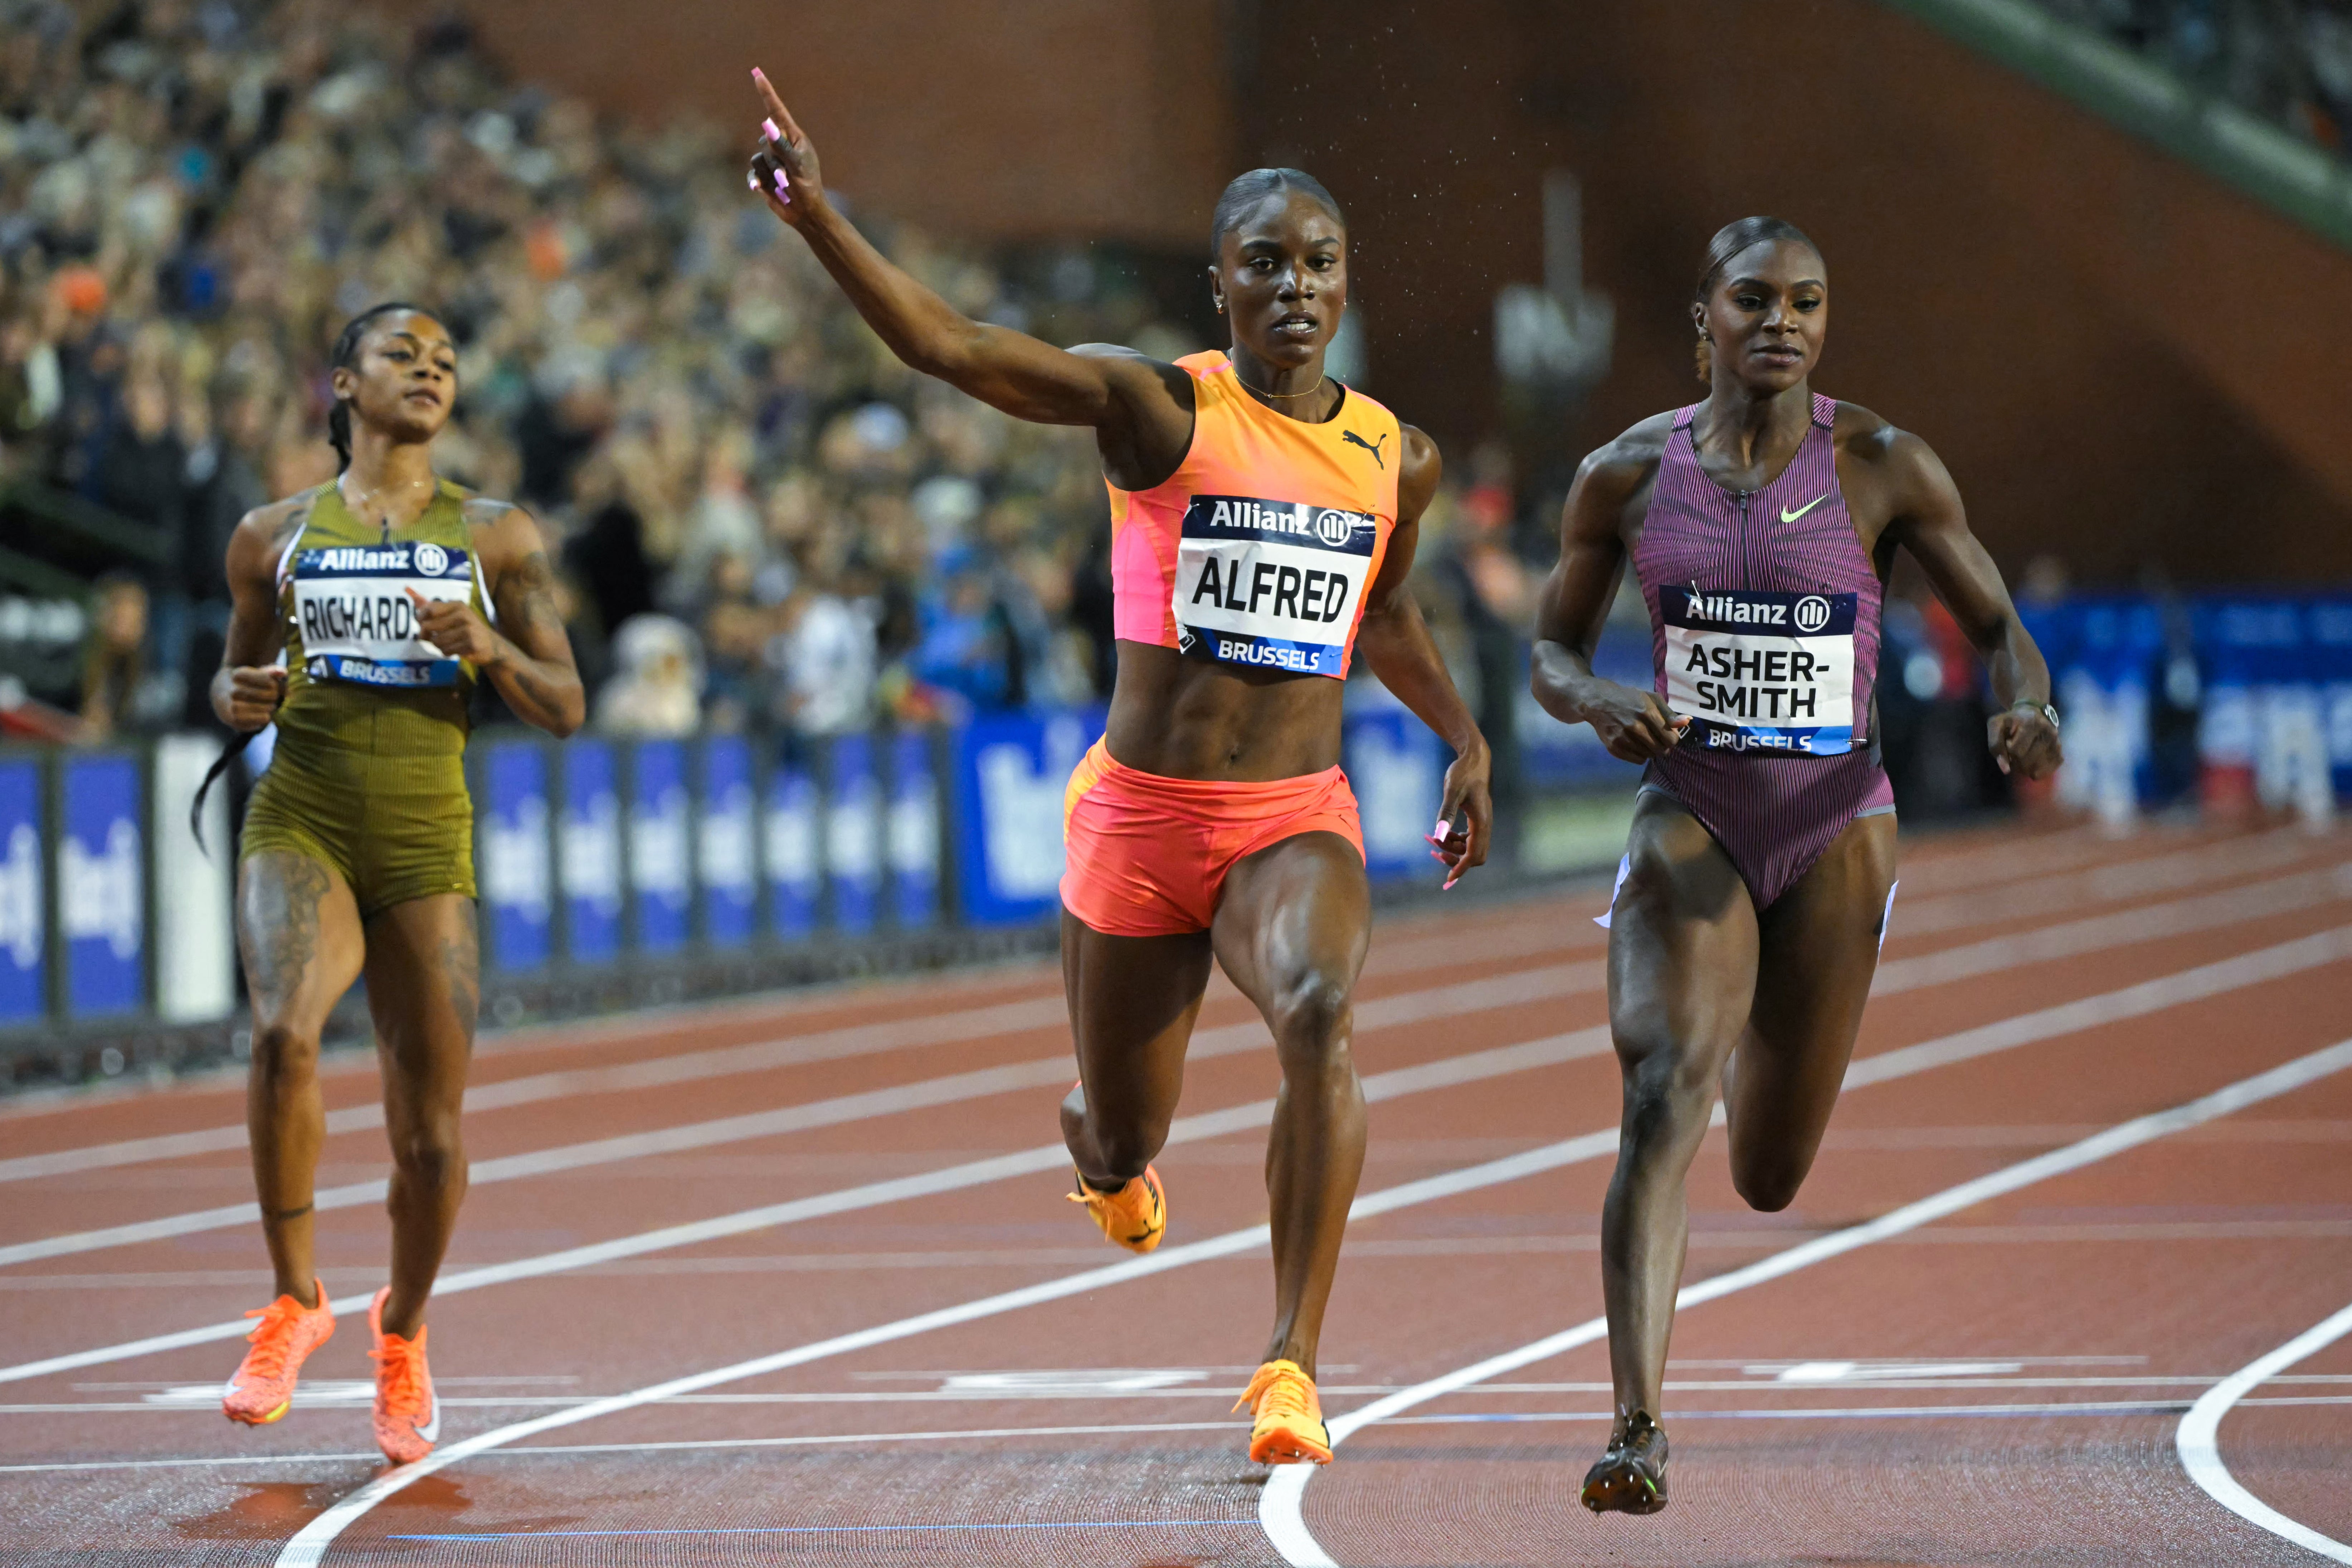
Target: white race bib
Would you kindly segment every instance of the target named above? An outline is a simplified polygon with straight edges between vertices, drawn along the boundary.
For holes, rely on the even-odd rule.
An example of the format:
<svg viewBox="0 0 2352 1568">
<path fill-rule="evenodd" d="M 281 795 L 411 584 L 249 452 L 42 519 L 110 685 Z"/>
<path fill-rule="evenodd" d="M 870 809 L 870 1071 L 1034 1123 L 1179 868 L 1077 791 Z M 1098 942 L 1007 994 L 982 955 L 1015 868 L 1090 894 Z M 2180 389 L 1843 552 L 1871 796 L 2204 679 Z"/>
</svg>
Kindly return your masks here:
<svg viewBox="0 0 2352 1568">
<path fill-rule="evenodd" d="M 298 552 L 293 562 L 294 611 L 309 678 L 388 688 L 418 689 L 455 686 L 459 664 L 421 636 L 409 590 L 432 602 L 469 603 L 474 586 L 468 552 L 429 542 L 410 542 L 372 547 L 338 546 Z"/>
<path fill-rule="evenodd" d="M 1337 678 L 1343 675 L 1348 637 L 1368 586 L 1379 534 L 1378 519 L 1371 513 L 1243 497 L 1198 495 L 1190 500 L 1179 539 L 1173 605 L 1181 650 L 1230 662 Z"/>
<path fill-rule="evenodd" d="M 1704 591 L 1664 586 L 1659 592 L 1668 708 L 1695 721 L 1683 744 L 1733 751 L 1776 751 L 1812 755 L 1843 754 L 1853 748 L 1853 699 L 1855 673 L 1853 634 L 1858 595 L 1735 590 Z"/>
</svg>

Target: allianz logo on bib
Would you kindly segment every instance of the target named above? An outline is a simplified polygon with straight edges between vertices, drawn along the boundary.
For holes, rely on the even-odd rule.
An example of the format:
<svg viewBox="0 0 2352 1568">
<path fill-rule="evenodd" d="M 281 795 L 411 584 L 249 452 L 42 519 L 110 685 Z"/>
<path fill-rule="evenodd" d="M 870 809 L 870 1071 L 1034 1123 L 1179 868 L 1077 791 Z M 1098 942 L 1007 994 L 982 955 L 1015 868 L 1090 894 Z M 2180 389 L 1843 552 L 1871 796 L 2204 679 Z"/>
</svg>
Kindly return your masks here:
<svg viewBox="0 0 2352 1568">
<path fill-rule="evenodd" d="M 373 547 L 328 547 L 301 552 L 296 560 L 298 575 L 446 576 L 464 574 L 467 557 L 465 552 L 454 551 L 428 541 L 415 543 Z"/>
<path fill-rule="evenodd" d="M 1827 629 L 1834 613 L 1829 598 L 1819 595 L 1763 596 L 1751 595 L 1692 593 L 1685 598 L 1684 614 L 1689 623 L 1710 622 L 1717 626 L 1788 626 L 1801 634 L 1816 634 Z"/>
<path fill-rule="evenodd" d="M 1195 495 L 1190 500 L 1181 532 L 1187 538 L 1252 538 L 1369 555 L 1378 538 L 1378 519 L 1374 514 L 1302 502 L 1283 502 L 1246 497 Z"/>
</svg>

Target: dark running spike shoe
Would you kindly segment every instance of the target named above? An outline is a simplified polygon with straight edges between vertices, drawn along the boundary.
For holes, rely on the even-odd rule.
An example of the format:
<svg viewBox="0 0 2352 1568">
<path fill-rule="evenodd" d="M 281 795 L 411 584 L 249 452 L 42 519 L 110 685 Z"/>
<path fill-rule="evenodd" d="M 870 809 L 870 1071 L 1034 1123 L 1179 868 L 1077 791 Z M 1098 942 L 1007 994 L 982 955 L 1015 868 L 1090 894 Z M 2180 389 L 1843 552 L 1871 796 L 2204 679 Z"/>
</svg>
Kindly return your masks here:
<svg viewBox="0 0 2352 1568">
<path fill-rule="evenodd" d="M 1612 1436 L 1605 1454 L 1590 1469 L 1582 1486 L 1581 1501 L 1593 1512 L 1619 1511 L 1645 1516 L 1662 1510 L 1667 1504 L 1665 1472 L 1669 1449 L 1665 1432 L 1646 1411 L 1634 1411 Z"/>
</svg>

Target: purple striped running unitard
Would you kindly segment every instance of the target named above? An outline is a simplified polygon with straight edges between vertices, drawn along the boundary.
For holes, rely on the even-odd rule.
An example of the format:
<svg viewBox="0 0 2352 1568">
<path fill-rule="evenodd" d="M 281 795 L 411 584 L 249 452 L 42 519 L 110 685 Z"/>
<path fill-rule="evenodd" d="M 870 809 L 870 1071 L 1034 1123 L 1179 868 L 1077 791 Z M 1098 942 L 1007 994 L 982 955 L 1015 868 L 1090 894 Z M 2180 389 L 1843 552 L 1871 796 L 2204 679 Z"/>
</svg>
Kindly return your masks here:
<svg viewBox="0 0 2352 1568">
<path fill-rule="evenodd" d="M 1869 731 L 1880 640 L 1882 585 L 1857 537 L 1837 479 L 1832 437 L 1836 401 L 1814 395 L 1811 426 L 1793 459 L 1775 480 L 1753 492 L 1729 492 L 1705 475 L 1696 459 L 1691 427 L 1699 405 L 1677 411 L 1633 559 L 1652 621 L 1657 692 L 1672 710 L 1694 721 L 1679 744 L 1650 764 L 1643 784 L 1681 802 L 1722 846 L 1761 911 L 1794 885 L 1855 816 L 1893 811 L 1893 795 Z"/>
</svg>

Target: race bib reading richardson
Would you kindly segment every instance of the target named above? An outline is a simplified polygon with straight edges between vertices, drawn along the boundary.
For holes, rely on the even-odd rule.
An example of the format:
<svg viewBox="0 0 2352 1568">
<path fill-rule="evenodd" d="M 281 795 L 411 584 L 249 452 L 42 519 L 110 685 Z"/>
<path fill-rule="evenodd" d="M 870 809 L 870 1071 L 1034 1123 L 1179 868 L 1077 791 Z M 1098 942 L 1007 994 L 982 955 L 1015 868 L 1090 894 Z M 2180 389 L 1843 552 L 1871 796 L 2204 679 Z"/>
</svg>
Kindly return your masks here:
<svg viewBox="0 0 2352 1568">
<path fill-rule="evenodd" d="M 384 688 L 422 689 L 455 686 L 459 662 L 421 637 L 409 588 L 429 601 L 468 603 L 473 585 L 468 552 L 425 542 L 372 547 L 331 547 L 299 552 L 293 563 L 294 609 L 310 678 Z"/>
<path fill-rule="evenodd" d="M 1173 603 L 1181 651 L 1229 662 L 1337 678 L 1342 675 L 1348 635 L 1369 580 L 1379 536 L 1377 517 L 1370 513 L 1244 497 L 1200 495 L 1192 498 L 1181 529 Z"/>
<path fill-rule="evenodd" d="M 1812 755 L 1839 754 L 1853 749 L 1853 630 L 1858 595 L 1754 591 L 1706 591 L 1665 587 L 1660 590 L 1668 708 L 1695 721 L 1685 742 L 1729 751 L 1777 751 Z"/>
</svg>

